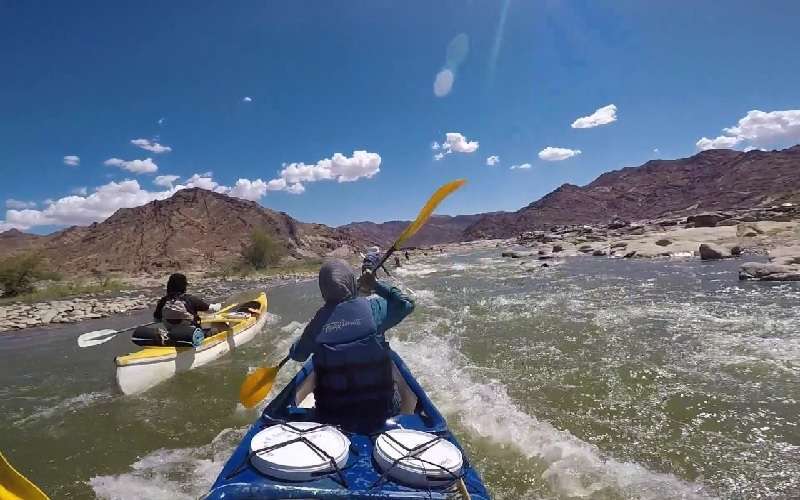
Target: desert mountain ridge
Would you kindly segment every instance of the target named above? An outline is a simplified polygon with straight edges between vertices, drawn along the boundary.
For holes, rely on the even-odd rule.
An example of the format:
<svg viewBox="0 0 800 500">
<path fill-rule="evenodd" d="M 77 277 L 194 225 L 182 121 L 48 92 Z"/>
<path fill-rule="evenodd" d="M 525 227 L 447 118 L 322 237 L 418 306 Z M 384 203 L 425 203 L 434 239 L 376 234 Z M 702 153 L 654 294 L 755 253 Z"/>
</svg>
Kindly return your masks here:
<svg viewBox="0 0 800 500">
<path fill-rule="evenodd" d="M 174 269 L 201 269 L 221 264 L 237 256 L 255 228 L 261 228 L 281 241 L 294 258 L 319 258 L 331 255 L 350 256 L 369 245 L 387 246 L 404 229 L 409 221 L 356 222 L 333 228 L 326 225 L 300 222 L 285 213 L 272 210 L 256 203 L 197 188 L 181 190 L 168 199 L 154 201 L 140 207 L 120 209 L 105 221 L 85 226 L 75 226 L 44 236 L 12 230 L 0 233 L 0 255 L 29 250 L 40 251 L 61 271 L 145 273 L 164 272 Z M 800 203 L 800 144 L 783 150 L 761 151 L 708 150 L 686 158 L 671 160 L 652 160 L 638 167 L 629 167 L 604 173 L 585 186 L 566 184 L 517 211 L 451 216 L 436 214 L 407 246 L 425 246 L 477 239 L 513 237 L 522 232 L 557 225 L 609 223 L 612 219 L 641 220 L 672 216 L 685 216 L 703 212 L 768 206 L 788 202 Z"/>
</svg>

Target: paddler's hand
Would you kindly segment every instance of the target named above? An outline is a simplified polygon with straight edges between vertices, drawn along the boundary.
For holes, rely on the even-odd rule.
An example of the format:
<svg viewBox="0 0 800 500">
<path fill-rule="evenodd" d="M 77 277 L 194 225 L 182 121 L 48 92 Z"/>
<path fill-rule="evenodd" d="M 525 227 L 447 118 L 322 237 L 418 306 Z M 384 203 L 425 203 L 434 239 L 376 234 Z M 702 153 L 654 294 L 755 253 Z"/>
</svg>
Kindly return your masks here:
<svg viewBox="0 0 800 500">
<path fill-rule="evenodd" d="M 367 295 L 371 294 L 376 285 L 376 279 L 374 271 L 367 270 L 362 274 L 358 280 L 358 287 L 361 293 Z"/>
</svg>

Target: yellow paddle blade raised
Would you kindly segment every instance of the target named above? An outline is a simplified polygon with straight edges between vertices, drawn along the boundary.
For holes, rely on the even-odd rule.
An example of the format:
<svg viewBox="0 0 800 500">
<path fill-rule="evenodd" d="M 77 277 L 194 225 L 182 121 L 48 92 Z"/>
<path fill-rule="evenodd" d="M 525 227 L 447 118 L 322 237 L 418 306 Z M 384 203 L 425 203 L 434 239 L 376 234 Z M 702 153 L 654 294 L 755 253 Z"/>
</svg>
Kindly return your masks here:
<svg viewBox="0 0 800 500">
<path fill-rule="evenodd" d="M 15 469 L 0 452 L 0 500 L 49 500 L 49 497 L 45 494 L 33 483 Z"/>
<path fill-rule="evenodd" d="M 247 376 L 241 385 L 239 397 L 241 404 L 247 408 L 253 408 L 268 395 L 273 385 L 281 365 L 270 367 L 263 367 L 259 368 Z"/>
<path fill-rule="evenodd" d="M 428 220 L 436 208 L 445 198 L 465 184 L 466 179 L 458 179 L 441 186 L 431 197 L 425 205 L 420 211 L 417 217 L 403 232 L 393 245 L 394 250 L 398 250 L 403 243 L 417 232 Z"/>
</svg>

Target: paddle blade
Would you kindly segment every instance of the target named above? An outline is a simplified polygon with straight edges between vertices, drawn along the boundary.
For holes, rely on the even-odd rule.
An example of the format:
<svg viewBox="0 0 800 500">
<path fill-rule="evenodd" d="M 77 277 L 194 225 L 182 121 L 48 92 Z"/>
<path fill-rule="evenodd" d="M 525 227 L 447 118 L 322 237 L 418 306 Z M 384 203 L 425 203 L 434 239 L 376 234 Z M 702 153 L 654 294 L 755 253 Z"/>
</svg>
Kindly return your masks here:
<svg viewBox="0 0 800 500">
<path fill-rule="evenodd" d="M 259 368 L 247 376 L 243 382 L 240 389 L 240 402 L 247 408 L 253 408 L 268 395 L 273 385 L 280 367 L 279 365 L 272 367 L 265 367 Z"/>
<path fill-rule="evenodd" d="M 428 220 L 436 208 L 445 198 L 465 184 L 466 179 L 458 179 L 441 186 L 431 197 L 425 205 L 420 211 L 416 219 L 407 227 L 394 244 L 392 248 L 399 249 L 402 244 L 419 230 Z"/>
<path fill-rule="evenodd" d="M 79 336 L 77 340 L 79 347 L 83 348 L 101 344 L 111 340 L 118 332 L 117 330 L 109 329 L 104 329 L 85 333 Z"/>
</svg>

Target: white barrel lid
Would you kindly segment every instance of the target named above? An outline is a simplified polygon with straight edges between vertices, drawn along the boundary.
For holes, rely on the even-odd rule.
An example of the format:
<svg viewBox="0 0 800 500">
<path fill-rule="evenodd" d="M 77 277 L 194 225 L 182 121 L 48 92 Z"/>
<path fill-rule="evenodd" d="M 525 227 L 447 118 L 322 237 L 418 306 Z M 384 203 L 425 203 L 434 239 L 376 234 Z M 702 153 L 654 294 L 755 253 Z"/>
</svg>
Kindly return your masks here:
<svg viewBox="0 0 800 500">
<path fill-rule="evenodd" d="M 436 486 L 452 482 L 456 477 L 460 477 L 463 466 L 463 459 L 461 451 L 452 443 L 433 434 L 410 429 L 394 429 L 381 434 L 376 440 L 373 455 L 379 468 L 390 477 L 398 482 L 417 487 Z M 408 450 L 432 441 L 437 440 L 432 444 L 424 448 L 421 452 L 413 452 L 411 457 Z"/>
<path fill-rule="evenodd" d="M 291 422 L 284 424 L 278 424 L 267 428 L 257 433 L 251 440 L 250 449 L 252 456 L 251 461 L 255 468 L 265 474 L 276 478 L 294 481 L 305 481 L 313 479 L 315 475 L 329 473 L 345 466 L 348 460 L 350 443 L 349 439 L 336 428 L 313 422 Z M 294 440 L 302 436 L 331 457 L 336 462 L 336 468 L 328 458 L 319 453 L 306 443 L 301 441 L 277 447 L 269 451 L 253 452 Z"/>
</svg>

